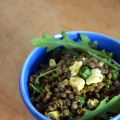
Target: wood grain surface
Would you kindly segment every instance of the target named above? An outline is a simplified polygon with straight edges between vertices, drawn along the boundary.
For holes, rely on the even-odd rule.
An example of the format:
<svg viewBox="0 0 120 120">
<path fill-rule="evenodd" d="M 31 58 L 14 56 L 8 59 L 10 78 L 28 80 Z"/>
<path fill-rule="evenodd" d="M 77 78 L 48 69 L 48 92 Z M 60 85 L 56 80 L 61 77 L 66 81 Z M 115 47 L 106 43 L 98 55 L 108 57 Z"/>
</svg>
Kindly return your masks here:
<svg viewBox="0 0 120 120">
<path fill-rule="evenodd" d="M 43 32 L 48 32 L 53 34 L 58 32 L 62 30 L 88 30 L 95 31 L 107 34 L 112 36 L 120 40 L 120 0 L 0 0 L 0 120 L 32 120 L 34 119 L 30 113 L 28 112 L 23 103 L 19 94 L 19 74 L 23 63 L 25 59 L 28 54 L 33 48 L 29 42 L 30 39 L 35 36 L 39 36 Z"/>
</svg>

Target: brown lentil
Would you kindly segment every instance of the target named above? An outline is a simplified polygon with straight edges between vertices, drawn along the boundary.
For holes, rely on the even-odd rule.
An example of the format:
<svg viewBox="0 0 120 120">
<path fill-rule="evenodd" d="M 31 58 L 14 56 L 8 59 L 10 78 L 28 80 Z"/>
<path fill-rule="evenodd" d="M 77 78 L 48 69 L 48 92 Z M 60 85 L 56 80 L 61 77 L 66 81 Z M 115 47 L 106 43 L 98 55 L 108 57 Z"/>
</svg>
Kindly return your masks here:
<svg viewBox="0 0 120 120">
<path fill-rule="evenodd" d="M 64 116 L 69 116 L 70 112 L 69 109 L 64 109 L 63 112 Z"/>
<path fill-rule="evenodd" d="M 74 100 L 77 102 L 80 102 L 80 96 L 75 96 Z"/>
<path fill-rule="evenodd" d="M 39 73 L 34 75 L 30 76 L 29 81 L 29 88 L 31 100 L 32 102 L 35 106 L 37 110 L 44 114 L 44 113 L 48 112 L 57 111 L 60 113 L 60 120 L 68 120 L 68 119 L 72 113 L 74 117 L 81 116 L 85 113 L 85 108 L 94 109 L 95 107 L 90 104 L 89 105 L 86 101 L 84 105 L 80 106 L 80 96 L 84 97 L 87 102 L 88 100 L 88 99 L 92 99 L 97 98 L 95 99 L 101 100 L 105 98 L 107 96 L 113 96 L 116 92 L 120 91 L 120 77 L 116 80 L 111 80 L 112 78 L 112 70 L 109 66 L 104 63 L 103 63 L 94 57 L 91 56 L 86 53 L 82 53 L 82 52 L 78 50 L 73 52 L 71 52 L 67 50 L 57 50 L 60 52 L 53 51 L 52 57 L 51 58 L 55 59 L 56 63 L 57 63 L 56 67 L 61 67 L 52 73 L 40 79 L 41 83 L 40 85 L 41 85 L 42 90 L 39 94 L 33 93 L 33 89 L 32 86 Z M 78 93 L 76 93 L 70 85 L 69 82 L 69 78 L 71 77 L 70 73 L 69 68 L 73 64 L 75 60 L 80 61 L 82 61 L 83 66 L 85 65 L 89 67 L 91 69 L 97 68 L 101 70 L 102 74 L 104 74 L 104 78 L 102 82 L 94 84 L 88 85 L 90 86 L 85 85 L 84 89 L 83 89 Z M 48 67 L 48 64 L 44 64 L 46 65 L 41 65 L 41 72 L 43 73 L 47 71 L 45 70 L 50 70 L 55 68 L 55 66 L 53 67 Z M 110 86 L 108 89 L 105 85 L 106 80 L 110 82 Z"/>
<path fill-rule="evenodd" d="M 67 107 L 71 106 L 71 101 L 69 101 L 71 100 L 67 101 L 66 105 Z"/>
<path fill-rule="evenodd" d="M 103 75 L 106 74 L 106 70 L 103 68 L 101 68 L 101 72 Z"/>
<path fill-rule="evenodd" d="M 114 86 L 119 87 L 120 85 L 120 83 L 117 79 L 116 81 L 115 79 Z"/>
<path fill-rule="evenodd" d="M 63 102 L 60 98 L 58 101 L 61 106 L 63 105 Z"/>
<path fill-rule="evenodd" d="M 64 98 L 66 98 L 66 93 L 61 93 L 61 97 Z"/>
<path fill-rule="evenodd" d="M 95 63 L 91 62 L 90 62 L 88 66 L 91 68 L 95 68 L 96 67 Z"/>
<path fill-rule="evenodd" d="M 94 57 L 91 57 L 90 60 L 96 63 L 98 63 L 98 59 Z"/>
<path fill-rule="evenodd" d="M 52 106 L 48 106 L 48 111 L 54 111 L 54 108 Z"/>
<path fill-rule="evenodd" d="M 46 94 L 45 99 L 49 99 L 50 98 L 52 93 L 50 92 Z"/>
<path fill-rule="evenodd" d="M 92 86 L 88 86 L 87 92 L 88 91 L 94 91 L 94 88 Z"/>
<path fill-rule="evenodd" d="M 69 94 L 73 92 L 69 89 L 68 89 L 64 92 L 67 94 Z"/>
<path fill-rule="evenodd" d="M 72 100 L 73 98 L 74 100 L 74 95 L 72 94 L 68 94 L 68 98 Z"/>
<path fill-rule="evenodd" d="M 78 105 L 78 103 L 76 102 L 72 102 L 71 108 L 73 109 L 77 109 Z"/>
<path fill-rule="evenodd" d="M 79 107 L 78 109 L 77 107 L 77 114 L 81 114 L 82 110 L 83 109 Z"/>
<path fill-rule="evenodd" d="M 107 78 L 110 79 L 112 78 L 112 73 L 108 73 Z"/>
<path fill-rule="evenodd" d="M 97 99 L 101 97 L 100 96 L 99 93 L 96 93 L 95 96 Z"/>
</svg>

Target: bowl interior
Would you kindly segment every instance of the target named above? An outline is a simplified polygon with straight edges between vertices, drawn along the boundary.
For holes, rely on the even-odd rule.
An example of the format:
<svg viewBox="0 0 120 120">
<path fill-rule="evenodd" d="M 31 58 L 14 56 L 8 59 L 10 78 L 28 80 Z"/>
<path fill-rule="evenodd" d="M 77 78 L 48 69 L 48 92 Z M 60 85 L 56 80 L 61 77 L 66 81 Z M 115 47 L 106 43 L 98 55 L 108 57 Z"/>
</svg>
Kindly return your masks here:
<svg viewBox="0 0 120 120">
<path fill-rule="evenodd" d="M 29 75 L 33 73 L 39 68 L 39 64 L 45 62 L 48 58 L 49 54 L 47 53 L 46 52 L 45 48 L 38 47 L 34 49 L 27 58 L 23 66 L 20 77 L 20 92 L 23 100 L 28 109 L 33 115 L 35 117 L 38 119 L 42 120 L 46 120 L 50 119 L 48 118 L 47 117 L 43 115 L 35 109 L 31 102 L 29 95 L 28 86 L 28 81 Z M 70 36 L 71 39 L 77 39 L 78 37 L 78 33 L 81 33 L 87 35 L 92 41 L 97 40 L 98 42 L 98 44 L 99 48 L 109 50 L 107 51 L 112 51 L 116 54 L 115 55 L 114 59 L 118 62 L 120 63 L 120 53 L 119 55 L 120 49 L 120 42 L 117 40 L 111 37 L 101 34 L 93 32 L 83 31 L 70 31 L 66 33 Z M 61 34 L 58 34 L 54 36 L 57 38 L 61 38 Z"/>
</svg>

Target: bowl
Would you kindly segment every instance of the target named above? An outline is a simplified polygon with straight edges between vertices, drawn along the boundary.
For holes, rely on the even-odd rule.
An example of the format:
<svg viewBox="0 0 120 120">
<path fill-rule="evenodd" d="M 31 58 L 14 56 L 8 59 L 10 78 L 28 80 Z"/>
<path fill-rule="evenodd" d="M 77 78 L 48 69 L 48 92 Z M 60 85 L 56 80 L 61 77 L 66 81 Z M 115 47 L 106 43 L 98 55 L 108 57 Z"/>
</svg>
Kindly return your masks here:
<svg viewBox="0 0 120 120">
<path fill-rule="evenodd" d="M 36 119 L 41 120 L 49 120 L 49 118 L 42 114 L 38 111 L 37 110 L 33 105 L 30 99 L 28 88 L 28 81 L 29 75 L 35 72 L 38 68 L 39 64 L 43 62 L 48 55 L 46 52 L 44 47 L 36 47 L 29 55 L 26 59 L 21 71 L 19 83 L 19 87 L 21 96 L 24 103 L 27 108 L 32 114 Z M 99 41 L 98 42 L 98 45 L 100 48 L 112 51 L 115 53 L 115 57 L 114 58 L 117 62 L 120 61 L 120 53 L 119 55 L 120 49 L 120 41 L 116 39 L 106 35 L 100 33 L 87 31 L 67 31 L 69 32 L 65 32 L 71 37 L 69 38 L 73 39 L 77 38 L 77 34 L 80 33 L 87 35 L 92 41 L 95 40 Z M 120 118 L 120 114 L 113 118 L 111 119 L 113 120 L 119 120 Z M 57 38 L 61 38 L 61 34 L 56 34 L 55 37 Z"/>
</svg>

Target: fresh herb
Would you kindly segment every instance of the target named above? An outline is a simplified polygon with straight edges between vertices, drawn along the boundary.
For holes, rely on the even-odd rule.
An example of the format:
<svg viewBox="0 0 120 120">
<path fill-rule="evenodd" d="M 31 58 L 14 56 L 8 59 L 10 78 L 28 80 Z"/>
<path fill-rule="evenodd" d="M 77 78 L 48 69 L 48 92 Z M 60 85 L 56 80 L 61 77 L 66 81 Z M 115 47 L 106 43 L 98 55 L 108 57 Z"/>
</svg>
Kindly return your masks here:
<svg viewBox="0 0 120 120">
<path fill-rule="evenodd" d="M 98 56 L 95 54 L 91 52 L 88 52 L 89 54 L 95 57 L 101 61 L 102 61 L 113 68 L 114 69 L 118 71 L 120 71 L 120 70 L 119 66 L 112 64 L 110 60 L 109 62 L 108 59 L 100 57 L 101 56 Z"/>
<path fill-rule="evenodd" d="M 110 88 L 111 84 L 111 81 L 110 80 L 106 80 L 105 79 L 104 84 L 107 88 Z"/>
<path fill-rule="evenodd" d="M 36 93 L 40 93 L 41 92 L 41 88 L 40 84 L 36 84 L 34 85 L 32 84 L 33 91 L 34 95 Z"/>
<path fill-rule="evenodd" d="M 84 105 L 85 101 L 85 97 L 81 96 L 80 99 L 80 106 Z"/>
<path fill-rule="evenodd" d="M 48 52 L 49 51 L 50 51 L 54 49 L 59 46 L 63 46 L 70 49 L 75 48 L 77 48 L 85 52 L 86 52 L 102 61 L 109 65 L 110 67 L 118 71 L 120 71 L 120 64 L 119 64 L 111 58 L 105 50 L 103 51 L 97 50 L 92 47 L 93 45 L 89 38 L 85 35 L 84 34 L 80 34 L 81 42 L 79 45 L 77 42 L 76 42 L 70 39 L 68 35 L 64 32 L 60 33 L 62 34 L 62 36 L 61 40 L 60 40 L 56 38 L 52 35 L 46 34 L 48 33 L 43 33 L 41 37 L 32 39 L 32 43 L 35 47 L 36 46 L 46 47 Z"/>
<path fill-rule="evenodd" d="M 113 57 L 114 53 L 113 55 L 113 52 L 105 52 L 107 53 L 109 57 Z"/>
<path fill-rule="evenodd" d="M 51 74 L 52 73 L 61 67 L 57 67 L 57 68 L 52 69 L 44 73 L 40 73 L 37 77 L 35 81 L 37 81 L 41 78 L 46 76 L 47 75 Z"/>
<path fill-rule="evenodd" d="M 40 93 L 42 89 L 41 90 L 40 78 L 45 77 L 45 76 L 50 74 L 54 72 L 55 71 L 61 67 L 56 67 L 58 68 L 55 68 L 44 73 L 40 73 L 35 80 L 34 84 L 32 84 L 33 92 L 34 93 Z M 54 74 L 55 79 L 57 76 L 57 74 Z"/>
<path fill-rule="evenodd" d="M 117 80 L 117 79 L 119 75 L 118 71 L 117 71 L 113 69 L 112 72 L 112 80 Z"/>
<path fill-rule="evenodd" d="M 116 96 L 108 102 L 108 97 L 102 100 L 99 105 L 95 110 L 86 110 L 85 114 L 81 117 L 73 118 L 69 120 L 93 120 L 94 117 L 99 116 L 104 118 L 105 120 L 107 118 L 106 114 L 107 112 L 111 112 L 120 113 L 120 104 L 119 103 L 120 99 L 120 95 L 118 95 Z"/>
<path fill-rule="evenodd" d="M 60 76 L 56 73 L 53 73 L 52 76 L 54 78 L 58 78 Z"/>
<path fill-rule="evenodd" d="M 95 40 L 92 45 L 92 48 L 97 49 L 98 48 L 97 44 L 99 43 Z"/>
</svg>

